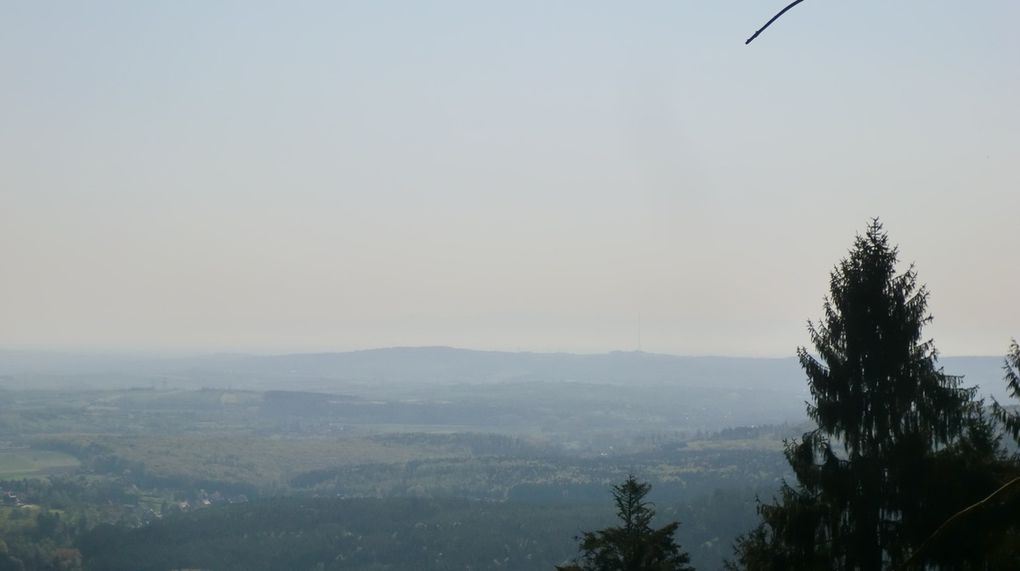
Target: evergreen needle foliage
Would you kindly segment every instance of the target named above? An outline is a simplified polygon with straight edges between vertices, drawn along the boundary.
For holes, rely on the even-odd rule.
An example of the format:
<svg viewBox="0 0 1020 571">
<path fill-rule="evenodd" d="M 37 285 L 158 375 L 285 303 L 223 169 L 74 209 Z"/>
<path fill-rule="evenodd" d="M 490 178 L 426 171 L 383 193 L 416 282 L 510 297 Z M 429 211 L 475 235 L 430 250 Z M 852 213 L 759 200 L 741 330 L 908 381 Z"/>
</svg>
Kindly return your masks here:
<svg viewBox="0 0 1020 571">
<path fill-rule="evenodd" d="M 928 290 L 919 284 L 913 266 L 897 274 L 897 253 L 878 220 L 874 220 L 831 274 L 830 291 L 823 305 L 824 318 L 807 326 L 814 352 L 799 347 L 798 355 L 812 394 L 806 411 L 818 427 L 797 441 L 787 443 L 786 455 L 798 482 L 796 487 L 784 484 L 775 502 L 758 506 L 763 524 L 737 542 L 732 570 L 829 569 L 875 571 L 898 566 L 944 521 L 960 509 L 977 501 L 1007 480 L 1010 469 L 996 435 L 972 389 L 961 387 L 961 378 L 947 375 L 938 366 L 934 344 L 923 337 L 923 329 L 932 319 L 927 310 Z M 920 557 L 917 563 L 940 568 L 987 568 L 991 536 L 976 525 Z"/>
<path fill-rule="evenodd" d="M 1011 344 L 1003 366 L 1004 378 L 1010 396 L 1016 399 L 1020 399 L 1020 346 L 1014 338 Z M 1003 424 L 1014 439 L 1020 442 L 1020 413 L 1006 409 L 993 399 L 993 411 L 996 418 Z"/>
<path fill-rule="evenodd" d="M 675 542 L 675 535 L 680 523 L 675 521 L 655 530 L 650 525 L 655 515 L 654 507 L 644 499 L 652 487 L 648 483 L 640 482 L 631 474 L 622 484 L 613 486 L 612 493 L 621 525 L 592 532 L 584 532 L 580 539 L 581 558 L 579 562 L 569 565 L 556 567 L 560 571 L 694 571 L 689 564 L 689 555 Z"/>
</svg>

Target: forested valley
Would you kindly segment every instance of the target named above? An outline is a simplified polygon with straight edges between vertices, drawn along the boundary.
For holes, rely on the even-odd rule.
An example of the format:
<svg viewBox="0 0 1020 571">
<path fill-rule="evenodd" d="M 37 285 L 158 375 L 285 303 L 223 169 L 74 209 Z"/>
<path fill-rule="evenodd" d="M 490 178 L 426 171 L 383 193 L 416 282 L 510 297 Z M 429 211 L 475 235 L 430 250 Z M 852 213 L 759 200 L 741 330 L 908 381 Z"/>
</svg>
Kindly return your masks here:
<svg viewBox="0 0 1020 571">
<path fill-rule="evenodd" d="M 0 569 L 6 570 L 547 569 L 615 569 L 624 558 L 614 539 L 621 498 L 630 492 L 644 533 L 670 537 L 671 562 L 626 569 L 1013 569 L 1020 565 L 1016 451 L 1019 349 L 1014 343 L 1007 357 L 936 359 L 935 346 L 922 335 L 929 318 L 926 291 L 911 269 L 898 269 L 898 252 L 876 220 L 835 268 L 822 320 L 813 322 L 797 359 L 678 358 L 637 352 L 590 356 L 486 353 L 430 348 L 270 358 L 223 355 L 196 359 L 76 361 L 74 357 L 4 351 L 0 387 Z"/>
<path fill-rule="evenodd" d="M 803 430 L 799 421 L 724 429 L 711 422 L 688 422 L 712 396 L 711 390 L 672 411 L 623 385 L 563 382 L 434 387 L 432 397 L 417 396 L 421 387 L 402 387 L 361 397 L 339 393 L 166 387 L 160 379 L 154 388 L 4 390 L 0 482 L 8 502 L 1 509 L 6 557 L 27 569 L 87 568 L 92 569 L 310 569 L 315 568 L 376 569 L 549 568 L 574 556 L 576 534 L 612 520 L 608 488 L 633 472 L 655 484 L 652 496 L 663 514 L 684 521 L 684 534 L 702 568 L 718 567 L 735 537 L 755 523 L 755 496 L 772 493 L 787 470 L 780 453 L 783 439 Z"/>
</svg>

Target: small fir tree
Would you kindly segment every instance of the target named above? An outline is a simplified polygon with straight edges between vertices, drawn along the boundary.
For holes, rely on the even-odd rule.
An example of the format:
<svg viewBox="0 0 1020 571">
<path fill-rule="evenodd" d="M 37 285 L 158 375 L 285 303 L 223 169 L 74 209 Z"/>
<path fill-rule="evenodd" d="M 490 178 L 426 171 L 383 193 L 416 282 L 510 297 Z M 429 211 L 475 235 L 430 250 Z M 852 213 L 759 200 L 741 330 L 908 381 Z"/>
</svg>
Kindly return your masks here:
<svg viewBox="0 0 1020 571">
<path fill-rule="evenodd" d="M 644 499 L 651 488 L 650 484 L 638 481 L 632 474 L 621 484 L 613 486 L 612 493 L 621 525 L 591 532 L 584 532 L 580 538 L 581 558 L 573 564 L 556 567 L 560 571 L 694 571 L 689 564 L 689 556 L 674 539 L 680 523 L 675 521 L 655 530 L 650 525 L 655 515 L 654 507 Z"/>
</svg>

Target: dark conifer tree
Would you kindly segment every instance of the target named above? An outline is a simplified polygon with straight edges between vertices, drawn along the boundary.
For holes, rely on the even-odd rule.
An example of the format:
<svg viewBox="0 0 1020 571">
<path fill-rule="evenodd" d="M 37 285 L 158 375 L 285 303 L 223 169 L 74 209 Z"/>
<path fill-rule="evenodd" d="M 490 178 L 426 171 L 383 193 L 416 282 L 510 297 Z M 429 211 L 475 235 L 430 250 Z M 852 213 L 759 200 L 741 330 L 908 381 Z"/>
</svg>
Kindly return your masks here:
<svg viewBox="0 0 1020 571">
<path fill-rule="evenodd" d="M 634 476 L 630 476 L 621 484 L 613 486 L 612 493 L 621 525 L 592 532 L 584 532 L 580 539 L 581 558 L 578 562 L 570 565 L 556 567 L 560 571 L 694 571 L 689 564 L 689 555 L 674 541 L 679 522 L 672 522 L 658 529 L 652 529 L 651 524 L 655 514 L 654 507 L 644 499 L 652 486 L 637 480 Z"/>
<path fill-rule="evenodd" d="M 735 569 L 830 569 L 876 571 L 900 563 L 945 519 L 996 486 L 1002 455 L 998 440 L 974 398 L 974 389 L 961 388 L 961 378 L 946 375 L 938 366 L 933 342 L 923 338 L 923 327 L 932 320 L 927 309 L 928 291 L 918 283 L 913 267 L 897 274 L 897 248 L 891 246 L 881 224 L 875 219 L 831 274 L 829 297 L 825 298 L 823 320 L 807 325 L 814 351 L 798 348 L 799 361 L 806 374 L 812 398 L 807 411 L 818 427 L 787 446 L 786 455 L 799 485 L 784 485 L 775 503 L 760 505 L 761 527 L 737 541 Z M 940 563 L 954 564 L 981 559 L 978 538 L 961 539 L 959 547 L 931 554 Z"/>
<path fill-rule="evenodd" d="M 1015 400 L 1020 400 L 1020 346 L 1014 338 L 1011 344 L 1003 365 L 1004 377 L 1010 396 Z M 1020 413 L 1008 410 L 993 399 L 993 410 L 996 417 L 1005 427 L 1015 440 L 1020 441 Z"/>
</svg>

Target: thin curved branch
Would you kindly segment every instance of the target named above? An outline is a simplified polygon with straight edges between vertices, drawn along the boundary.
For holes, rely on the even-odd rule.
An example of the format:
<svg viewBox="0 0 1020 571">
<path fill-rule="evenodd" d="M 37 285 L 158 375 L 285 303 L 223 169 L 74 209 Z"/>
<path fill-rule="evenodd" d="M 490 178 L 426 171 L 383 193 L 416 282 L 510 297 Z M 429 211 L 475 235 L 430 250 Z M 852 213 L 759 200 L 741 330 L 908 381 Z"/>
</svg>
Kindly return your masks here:
<svg viewBox="0 0 1020 571">
<path fill-rule="evenodd" d="M 795 0 L 784 8 L 774 16 L 763 26 L 754 33 L 750 38 L 745 41 L 745 45 L 749 44 L 755 39 L 766 29 L 779 18 L 788 11 L 798 4 L 805 0 Z"/>
<path fill-rule="evenodd" d="M 971 513 L 987 506 L 989 502 L 1008 491 L 1012 488 L 1020 484 L 1020 477 L 1012 479 L 982 500 L 958 512 L 949 518 L 912 553 L 909 558 L 896 568 L 898 570 L 905 570 L 915 563 L 919 555 L 940 536 L 948 529 L 956 524 Z"/>
</svg>

